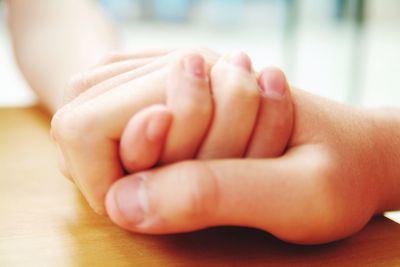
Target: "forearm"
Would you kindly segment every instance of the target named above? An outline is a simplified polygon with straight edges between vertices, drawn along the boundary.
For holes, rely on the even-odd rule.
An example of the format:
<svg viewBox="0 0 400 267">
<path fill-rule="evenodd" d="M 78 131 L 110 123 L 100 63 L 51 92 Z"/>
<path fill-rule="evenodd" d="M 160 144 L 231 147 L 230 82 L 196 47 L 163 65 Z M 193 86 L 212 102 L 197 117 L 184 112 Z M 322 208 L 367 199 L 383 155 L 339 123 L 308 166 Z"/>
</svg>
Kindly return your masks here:
<svg viewBox="0 0 400 267">
<path fill-rule="evenodd" d="M 22 73 L 31 87 L 37 94 L 41 103 L 52 113 L 62 104 L 64 86 L 72 74 L 82 71 L 94 64 L 105 52 L 116 49 L 116 36 L 111 26 L 94 1 L 88 0 L 37 0 L 33 1 L 19 0 L 8 0 L 9 14 L 9 25 L 16 58 Z"/>
<path fill-rule="evenodd" d="M 375 159 L 373 161 L 378 164 L 377 169 L 381 175 L 378 176 L 377 186 L 380 188 L 380 199 L 379 212 L 391 210 L 396 210 L 400 209 L 400 109 L 377 109 L 369 111 L 369 115 L 372 119 L 372 137 L 375 141 L 375 151 L 372 152 Z"/>
</svg>

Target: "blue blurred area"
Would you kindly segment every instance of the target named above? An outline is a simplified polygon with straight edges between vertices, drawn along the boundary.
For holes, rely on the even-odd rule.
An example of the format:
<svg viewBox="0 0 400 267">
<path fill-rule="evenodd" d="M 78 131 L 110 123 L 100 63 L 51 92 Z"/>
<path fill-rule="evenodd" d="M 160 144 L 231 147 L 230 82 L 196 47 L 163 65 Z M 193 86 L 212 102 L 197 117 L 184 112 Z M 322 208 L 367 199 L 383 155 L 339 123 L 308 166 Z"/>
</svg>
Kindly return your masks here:
<svg viewBox="0 0 400 267">
<path fill-rule="evenodd" d="M 222 43 L 226 40 L 232 40 L 224 45 L 224 50 L 232 43 L 243 45 L 243 40 L 252 40 L 252 44 L 266 49 L 281 51 L 280 62 L 289 77 L 293 77 L 298 67 L 297 58 L 302 56 L 300 49 L 299 32 L 304 24 L 311 29 L 321 24 L 324 29 L 334 32 L 332 25 L 346 24 L 340 22 L 351 22 L 353 34 L 347 37 L 350 64 L 352 69 L 360 69 L 363 57 L 360 41 L 362 37 L 360 30 L 363 26 L 364 18 L 364 3 L 368 0 L 327 0 L 323 1 L 313 0 L 99 0 L 106 10 L 118 21 L 125 25 L 140 25 L 144 27 L 149 24 L 154 26 L 148 26 L 153 35 L 161 36 L 164 32 L 172 32 L 177 29 L 190 28 L 184 34 L 176 33 L 175 39 L 184 42 L 186 38 L 194 40 L 206 32 L 213 32 L 214 36 L 210 39 L 217 40 Z M 348 94 L 347 99 L 360 99 L 360 80 L 361 74 L 357 71 L 353 71 L 351 82 L 352 91 Z M 323 47 L 329 47 L 329 41 L 322 34 L 317 52 L 323 51 Z M 278 43 L 278 49 L 271 47 L 271 43 Z M 176 24 L 171 28 L 167 28 L 170 23 Z M 150 35 L 144 38 L 150 39 Z M 175 43 L 171 39 L 169 43 Z"/>
<path fill-rule="evenodd" d="M 145 20 L 184 22 L 190 20 L 193 16 L 197 17 L 199 12 L 203 13 L 203 20 L 209 20 L 217 24 L 222 24 L 239 23 L 241 18 L 241 13 L 246 10 L 248 6 L 256 5 L 261 7 L 266 3 L 283 7 L 289 12 L 296 7 L 301 0 L 98 0 L 113 17 L 118 20 L 144 19 Z M 328 1 L 317 1 L 313 4 L 315 12 L 323 12 L 327 5 L 331 9 L 327 15 L 334 19 L 342 19 L 347 16 L 349 7 L 354 5 L 354 1 L 356 6 L 361 6 L 359 2 L 366 2 L 363 0 L 354 0 L 350 1 L 340 0 L 332 0 Z M 257 13 L 264 13 L 265 17 L 269 15 L 267 9 L 251 10 Z"/>
<path fill-rule="evenodd" d="M 177 21 L 184 21 L 188 19 L 189 13 L 191 9 L 192 5 L 194 1 L 190 0 L 153 0 L 154 7 L 153 7 L 155 12 L 154 13 L 156 17 L 164 20 Z"/>
<path fill-rule="evenodd" d="M 195 1 L 196 0 L 116 0 L 98 0 L 112 16 L 118 20 L 142 19 L 145 20 L 158 20 L 182 22 L 187 20 L 191 9 Z"/>
<path fill-rule="evenodd" d="M 386 81 L 386 88 L 392 88 L 391 84 L 399 84 L 397 65 L 400 60 L 400 52 L 398 44 L 400 40 L 400 0 L 394 0 L 215 0 L 98 0 L 117 22 L 126 48 L 170 47 L 204 46 L 213 48 L 222 52 L 240 49 L 249 52 L 255 66 L 276 65 L 283 69 L 291 81 L 302 88 L 316 88 L 318 94 L 353 103 L 374 103 L 388 101 L 377 97 L 373 88 L 383 88 L 382 81 Z M 381 76 L 374 74 L 379 72 Z"/>
<path fill-rule="evenodd" d="M 128 20 L 135 17 L 139 10 L 138 9 L 136 5 L 136 1 L 130 0 L 119 0 L 115 1 L 109 0 L 98 0 L 98 1 L 111 16 L 116 20 Z"/>
</svg>

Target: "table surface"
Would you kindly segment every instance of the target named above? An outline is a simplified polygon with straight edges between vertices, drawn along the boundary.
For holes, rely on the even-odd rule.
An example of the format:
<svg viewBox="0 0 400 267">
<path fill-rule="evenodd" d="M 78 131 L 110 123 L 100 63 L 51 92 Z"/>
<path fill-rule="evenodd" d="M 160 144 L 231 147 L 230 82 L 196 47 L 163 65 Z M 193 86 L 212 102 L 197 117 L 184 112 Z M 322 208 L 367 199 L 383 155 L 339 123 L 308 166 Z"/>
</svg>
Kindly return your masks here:
<svg viewBox="0 0 400 267">
<path fill-rule="evenodd" d="M 400 225 L 383 217 L 376 217 L 360 232 L 351 238 L 330 244 L 317 246 L 299 246 L 287 244 L 278 240 L 266 233 L 252 229 L 228 227 L 214 228 L 186 234 L 155 236 L 132 234 L 116 227 L 105 217 L 99 216 L 91 211 L 76 188 L 58 172 L 54 148 L 49 138 L 49 117 L 36 108 L 0 110 L 0 266 L 166 266 L 294 266 L 334 266 L 400 266 Z"/>
</svg>

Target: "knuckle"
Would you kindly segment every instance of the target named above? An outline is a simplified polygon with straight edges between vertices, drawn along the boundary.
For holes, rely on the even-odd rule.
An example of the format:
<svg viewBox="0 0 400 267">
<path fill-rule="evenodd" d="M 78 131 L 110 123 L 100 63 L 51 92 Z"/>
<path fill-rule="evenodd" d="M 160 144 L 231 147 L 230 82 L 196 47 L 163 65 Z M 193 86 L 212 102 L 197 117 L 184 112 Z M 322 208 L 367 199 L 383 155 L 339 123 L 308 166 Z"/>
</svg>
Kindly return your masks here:
<svg viewBox="0 0 400 267">
<path fill-rule="evenodd" d="M 193 176 L 193 169 L 190 163 L 184 165 L 184 169 L 182 173 L 183 177 L 187 177 L 192 176 L 193 179 L 185 179 L 186 184 L 188 187 L 188 198 L 186 202 L 185 208 L 183 211 L 185 217 L 189 218 L 191 221 L 199 219 L 210 218 L 218 202 L 219 189 L 216 177 L 213 171 L 204 163 L 200 163 L 196 169 L 196 175 Z"/>
<path fill-rule="evenodd" d="M 62 140 L 62 130 L 63 124 L 65 120 L 66 115 L 65 114 L 67 113 L 66 109 L 68 109 L 68 104 L 57 111 L 53 116 L 51 122 L 51 134 L 52 138 L 56 141 L 60 141 L 61 138 Z"/>
<path fill-rule="evenodd" d="M 285 75 L 283 71 L 279 68 L 275 66 L 271 66 L 273 67 L 268 67 L 267 69 L 268 71 L 276 73 L 278 75 L 285 77 Z"/>
<path fill-rule="evenodd" d="M 172 59 L 173 62 L 174 60 L 178 62 L 183 60 L 186 54 L 187 55 L 189 53 L 188 50 L 184 49 L 177 49 L 179 50 L 174 50 L 174 51 L 167 55 L 167 59 L 168 58 Z"/>
<path fill-rule="evenodd" d="M 215 92 L 221 91 L 221 94 L 228 95 L 235 97 L 239 97 L 247 99 L 259 99 L 260 94 L 258 84 L 256 79 L 253 75 L 241 72 L 236 71 L 232 71 L 232 68 L 227 68 L 225 64 L 217 64 L 211 69 L 211 78 L 214 89 Z"/>
<path fill-rule="evenodd" d="M 55 114 L 52 120 L 51 127 L 51 132 L 56 141 L 70 145 L 80 145 L 83 141 L 84 137 L 88 135 L 91 131 L 90 122 L 90 118 L 77 113 L 70 105 L 66 105 Z"/>
<path fill-rule="evenodd" d="M 280 136 L 284 136 L 291 131 L 292 125 L 291 117 L 280 114 L 277 114 L 277 117 L 276 117 L 272 127 L 272 131 Z"/>
<path fill-rule="evenodd" d="M 84 87 L 87 83 L 87 79 L 85 74 L 82 72 L 80 73 L 74 74 L 69 81 L 67 86 L 72 89 Z"/>
<path fill-rule="evenodd" d="M 214 93 L 224 95 L 224 97 L 229 97 L 232 99 L 237 99 L 241 101 L 259 101 L 260 97 L 259 89 L 255 78 L 249 75 L 243 76 L 243 73 L 227 72 L 221 68 L 214 68 L 211 75 L 214 91 Z"/>
<path fill-rule="evenodd" d="M 247 85 L 240 86 L 240 84 L 232 84 L 232 89 L 230 93 L 229 91 L 229 98 L 228 96 L 229 101 L 235 103 L 240 103 L 242 107 L 243 106 L 253 106 L 257 103 L 259 102 L 259 94 L 257 90 L 247 87 L 245 86 Z"/>
<path fill-rule="evenodd" d="M 68 81 L 66 89 L 66 95 L 69 95 L 74 97 L 78 95 L 86 89 L 90 87 L 91 85 L 91 81 L 89 75 L 86 73 L 79 73 L 74 75 L 73 75 L 69 81 Z"/>
<path fill-rule="evenodd" d="M 180 108 L 179 110 L 179 114 L 190 121 L 194 118 L 204 118 L 210 116 L 212 109 L 211 105 L 208 103 L 198 101 L 194 102 L 188 101 L 184 103 L 183 103 Z"/>
</svg>

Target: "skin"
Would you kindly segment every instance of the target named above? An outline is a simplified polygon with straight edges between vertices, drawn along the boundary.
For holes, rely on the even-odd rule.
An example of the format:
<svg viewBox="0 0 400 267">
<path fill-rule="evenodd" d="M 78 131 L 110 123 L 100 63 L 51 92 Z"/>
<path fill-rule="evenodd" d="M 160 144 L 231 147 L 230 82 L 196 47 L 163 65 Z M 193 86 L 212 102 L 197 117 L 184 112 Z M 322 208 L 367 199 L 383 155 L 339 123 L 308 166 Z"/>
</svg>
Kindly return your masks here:
<svg viewBox="0 0 400 267">
<path fill-rule="evenodd" d="M 36 94 L 42 107 L 51 114 L 62 106 L 64 87 L 72 75 L 84 71 L 95 64 L 104 55 L 117 48 L 117 35 L 111 22 L 93 0 L 37 0 L 33 1 L 17 0 L 6 0 L 8 25 L 16 60 L 24 77 Z"/>
<path fill-rule="evenodd" d="M 174 82 L 167 84 L 167 93 L 172 91 L 173 98 L 191 107 L 190 112 L 178 108 L 179 103 L 152 106 L 143 109 L 133 116 L 126 126 L 120 142 L 120 156 L 125 169 L 132 173 L 149 168 L 155 165 L 166 164 L 165 155 L 175 154 L 174 162 L 182 160 L 195 158 L 199 159 L 247 157 L 256 158 L 276 157 L 282 155 L 287 144 L 292 128 L 293 115 L 290 94 L 285 78 L 279 70 L 272 68 L 263 70 L 259 78 L 252 72 L 250 59 L 244 53 L 236 53 L 219 61 L 213 68 L 211 73 L 212 99 L 215 110 L 219 110 L 220 115 L 216 117 L 216 112 L 211 113 L 211 107 L 205 97 L 211 98 L 211 94 L 205 94 L 201 97 L 192 95 L 193 100 L 185 101 L 185 91 L 190 92 L 187 82 L 180 80 L 186 75 L 176 67 L 171 72 Z M 224 132 L 221 124 L 227 129 L 234 129 L 231 134 L 231 139 L 227 138 L 226 129 Z M 223 92 L 230 97 L 217 96 L 218 92 Z M 235 110 L 236 112 L 221 112 L 221 105 L 226 111 Z M 215 152 L 207 155 L 203 152 L 208 150 Z M 185 142 L 185 138 L 192 141 L 192 145 Z M 169 142 L 173 142 L 180 147 L 173 147 Z M 203 116 L 196 118 L 201 112 Z M 176 132 L 181 134 L 176 138 Z M 224 83 L 227 79 L 231 83 Z M 150 127 L 152 134 L 148 133 Z M 240 125 L 235 124 L 240 121 Z"/>
<path fill-rule="evenodd" d="M 326 100 L 299 90 L 293 90 L 294 115 L 295 127 L 286 152 L 282 157 L 271 159 L 248 159 L 194 160 L 181 162 L 133 174 L 117 181 L 112 187 L 107 196 L 107 208 L 110 218 L 118 225 L 131 231 L 154 234 L 190 231 L 216 225 L 236 225 L 260 228 L 286 241 L 303 244 L 313 244 L 329 242 L 346 237 L 360 230 L 373 215 L 400 207 L 399 191 L 400 187 L 400 171 L 396 166 L 400 159 L 400 140 L 399 136 L 400 120 L 397 110 L 371 110 L 357 109 Z"/>
<path fill-rule="evenodd" d="M 269 232 L 281 239 L 296 243 L 311 244 L 328 242 L 349 236 L 362 228 L 374 214 L 387 210 L 399 208 L 399 171 L 394 167 L 399 160 L 400 142 L 397 132 L 400 124 L 397 111 L 369 110 L 357 109 L 320 98 L 298 90 L 292 90 L 292 99 L 294 111 L 294 129 L 286 146 L 275 151 L 287 149 L 282 157 L 271 159 L 228 159 L 186 160 L 126 176 L 120 179 L 122 175 L 109 183 L 106 203 L 107 213 L 116 224 L 131 231 L 156 234 L 190 231 L 216 225 L 234 225 L 256 227 Z M 140 105 L 126 121 L 121 127 L 122 141 L 129 147 L 139 147 L 137 151 L 150 149 L 154 152 L 140 164 L 130 158 L 136 149 L 120 150 L 123 162 L 134 171 L 158 164 L 166 142 L 171 141 L 166 137 L 174 128 L 174 112 L 168 106 L 168 101 L 161 101 L 156 105 Z M 268 91 L 266 101 L 277 104 L 281 99 L 275 94 L 283 88 L 283 92 L 290 92 L 283 75 L 279 70 L 269 69 L 259 74 L 258 83 L 276 88 Z M 281 133 L 286 116 L 277 116 L 273 127 L 259 123 L 254 125 L 253 140 L 258 136 L 257 132 L 260 125 L 269 126 L 261 129 L 260 133 Z M 200 82 L 191 83 L 192 89 L 184 79 L 178 79 L 171 83 L 166 78 L 167 92 L 171 92 L 168 85 L 174 84 L 175 90 L 198 90 Z M 146 133 L 146 125 L 155 120 L 161 128 L 153 127 L 147 143 L 141 143 Z M 101 142 L 87 146 L 85 139 L 79 138 L 77 143 L 66 143 L 67 146 L 74 145 L 80 149 L 87 147 L 102 146 Z M 169 74 L 185 77 L 178 67 L 184 60 L 178 57 L 178 65 L 169 70 Z M 257 122 L 273 118 L 258 112 Z M 230 76 L 232 71 L 237 75 L 245 73 L 227 67 L 226 71 Z M 284 114 L 274 110 L 273 105 L 260 110 L 270 110 L 271 114 Z M 94 100 L 85 99 L 82 103 L 91 102 L 102 95 L 95 95 Z M 88 128 L 74 128 L 87 134 Z M 271 135 L 263 141 L 280 137 Z M 387 145 L 387 140 L 391 140 L 390 150 Z M 212 120 L 210 130 L 216 121 Z M 222 74 L 220 79 L 227 79 Z M 111 90 L 122 90 L 117 87 Z M 118 158 L 118 147 L 115 153 Z M 189 98 L 196 95 L 188 94 Z M 66 139 L 61 139 L 60 144 Z"/>
<path fill-rule="evenodd" d="M 165 50 L 129 54 L 110 54 L 91 70 L 75 76 L 67 88 L 65 98 L 67 105 L 53 119 L 53 136 L 60 149 L 60 161 L 64 173 L 77 183 L 97 212 L 104 212 L 102 202 L 108 188 L 112 185 L 107 195 L 107 211 L 115 223 L 131 231 L 147 233 L 164 233 L 188 231 L 215 225 L 240 225 L 256 227 L 270 232 L 280 238 L 296 243 L 322 243 L 345 237 L 357 231 L 376 213 L 399 208 L 400 183 L 398 166 L 400 149 L 399 132 L 400 127 L 399 110 L 372 110 L 356 109 L 325 100 L 298 90 L 293 90 L 294 129 L 287 146 L 284 137 L 291 117 L 282 113 L 279 107 L 285 106 L 273 92 L 261 100 L 252 134 L 244 154 L 248 159 L 216 159 L 233 153 L 237 157 L 244 148 L 242 140 L 238 147 L 220 146 L 216 152 L 213 148 L 218 140 L 232 144 L 232 140 L 222 138 L 224 127 L 231 126 L 223 111 L 233 105 L 223 90 L 216 91 L 217 104 L 204 147 L 196 151 L 203 160 L 190 160 L 172 164 L 127 176 L 113 183 L 124 174 L 119 159 L 126 157 L 125 168 L 144 169 L 160 162 L 160 155 L 168 155 L 161 147 L 174 143 L 172 136 L 178 136 L 182 128 L 173 123 L 175 113 L 166 100 L 166 88 L 158 85 L 165 83 L 170 62 L 179 57 L 179 53 L 167 55 Z M 114 31 L 92 1 L 78 0 L 64 1 L 46 0 L 30 1 L 8 0 L 10 31 L 17 60 L 21 70 L 31 87 L 36 91 L 43 106 L 50 112 L 54 112 L 62 105 L 63 85 L 73 73 L 81 72 L 94 64 L 100 56 L 116 47 Z M 130 146 L 155 149 L 142 165 L 138 164 L 130 149 L 119 148 L 117 144 L 121 137 Z M 282 75 L 277 69 L 264 72 L 273 88 L 281 88 Z M 138 134 L 152 121 L 149 143 L 141 143 Z M 209 65 L 215 64 L 216 56 L 202 52 Z M 281 155 L 286 148 L 285 155 L 274 159 L 261 158 Z M 178 158 L 192 154 L 193 147 Z M 228 71 L 227 75 L 237 76 L 237 71 Z M 177 160 L 170 156 L 166 156 L 166 162 Z M 242 133 L 248 137 L 247 127 Z M 261 72 L 258 82 L 264 78 Z M 69 31 L 73 27 L 80 31 Z"/>
<path fill-rule="evenodd" d="M 97 75 L 102 72 L 103 66 L 89 73 L 83 81 L 91 86 L 85 90 L 75 88 L 83 87 L 74 79 L 70 86 L 70 92 L 83 91 L 55 115 L 52 122 L 52 135 L 60 148 L 63 168 L 66 175 L 72 178 L 95 211 L 99 213 L 104 213 L 104 197 L 113 182 L 123 176 L 123 169 L 120 163 L 118 145 L 118 141 L 126 124 L 135 113 L 148 105 L 164 103 L 170 106 L 175 114 L 173 123 L 160 162 L 174 162 L 180 160 L 193 158 L 208 128 L 214 126 L 215 122 L 210 125 L 212 114 L 212 103 L 207 75 L 208 71 L 206 62 L 212 62 L 214 54 L 207 51 L 202 51 L 206 56 L 206 61 L 198 54 L 183 57 L 181 52 L 173 52 L 160 57 L 147 64 L 127 72 L 122 72 L 111 78 Z M 213 69 L 227 74 L 231 71 L 238 72 L 241 78 L 237 80 L 236 93 L 230 100 L 237 104 L 245 96 L 260 101 L 256 76 L 250 71 L 244 72 L 224 59 L 218 62 Z M 203 74 L 191 76 L 182 72 L 186 61 L 193 61 L 202 63 Z M 249 116 L 242 116 L 249 121 L 246 128 L 247 135 L 242 137 L 242 143 L 247 143 L 255 121 L 257 113 L 253 111 Z M 179 134 L 189 120 L 192 125 L 190 134 Z M 244 58 L 246 65 L 251 65 L 250 59 L 242 53 L 238 53 L 239 60 Z M 225 75 L 211 75 L 211 82 L 216 82 L 220 79 L 225 79 Z M 287 126 L 287 133 L 282 138 L 282 143 L 286 144 L 291 128 Z M 255 101 L 242 105 L 243 110 L 249 110 L 249 105 Z M 241 154 L 245 154 L 245 147 L 241 146 Z M 283 98 L 288 104 L 290 98 Z M 251 86 L 247 85 L 247 81 L 252 81 Z M 218 98 L 213 105 L 218 106 Z M 124 163 L 130 162 L 122 157 Z M 185 79 L 176 79 L 176 77 L 185 77 Z M 193 86 L 194 90 L 185 90 Z M 167 91 L 162 85 L 166 83 Z M 171 66 L 169 62 L 177 62 Z M 96 125 L 95 129 L 89 125 Z M 171 69 L 169 76 L 167 70 Z M 122 99 L 127 100 L 124 104 Z M 231 157 L 237 156 L 233 153 Z"/>
</svg>

